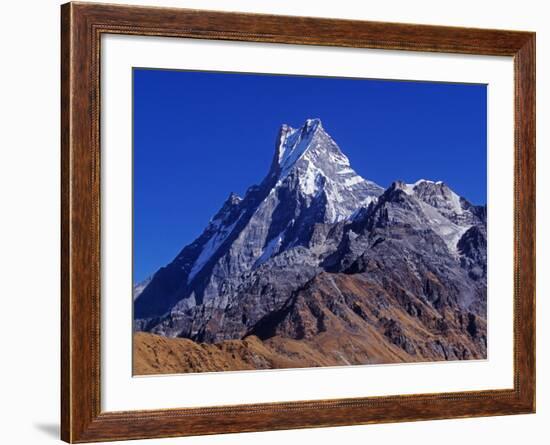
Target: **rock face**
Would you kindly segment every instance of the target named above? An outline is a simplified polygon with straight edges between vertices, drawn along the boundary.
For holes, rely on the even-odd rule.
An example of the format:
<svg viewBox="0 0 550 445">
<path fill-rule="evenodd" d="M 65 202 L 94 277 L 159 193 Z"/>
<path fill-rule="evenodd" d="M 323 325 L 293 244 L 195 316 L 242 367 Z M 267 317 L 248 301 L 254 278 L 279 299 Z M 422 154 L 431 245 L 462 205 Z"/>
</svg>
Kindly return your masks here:
<svg viewBox="0 0 550 445">
<path fill-rule="evenodd" d="M 135 330 L 206 344 L 218 344 L 251 338 L 273 348 L 277 351 L 263 356 L 263 367 L 312 366 L 410 361 L 482 358 L 486 357 L 486 209 L 469 203 L 443 183 L 424 180 L 411 184 L 396 181 L 386 190 L 356 174 L 345 156 L 317 119 L 309 119 L 300 129 L 281 126 L 270 171 L 260 185 L 250 186 L 243 199 L 232 193 L 200 236 L 181 251 L 175 259 L 134 290 Z M 192 370 L 202 370 L 195 364 Z"/>
</svg>

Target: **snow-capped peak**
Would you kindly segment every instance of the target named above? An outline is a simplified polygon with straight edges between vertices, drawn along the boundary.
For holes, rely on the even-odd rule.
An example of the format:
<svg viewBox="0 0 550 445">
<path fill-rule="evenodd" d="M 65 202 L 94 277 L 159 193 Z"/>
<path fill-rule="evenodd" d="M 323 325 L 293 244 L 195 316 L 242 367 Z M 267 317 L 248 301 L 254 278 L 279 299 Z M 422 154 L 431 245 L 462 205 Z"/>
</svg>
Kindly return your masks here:
<svg viewBox="0 0 550 445">
<path fill-rule="evenodd" d="M 451 212 L 458 215 L 462 214 L 463 210 L 460 196 L 452 190 L 442 181 L 431 181 L 422 179 L 413 184 L 406 185 L 415 192 L 413 193 L 423 201 L 445 212 Z"/>
<path fill-rule="evenodd" d="M 306 151 L 312 147 L 312 143 L 316 134 L 321 133 L 326 134 L 319 119 L 308 119 L 301 127 L 296 129 L 286 124 L 282 125 L 279 135 L 279 139 L 277 147 L 277 159 L 279 168 L 282 176 L 290 170 L 295 163 L 299 161 Z"/>
<path fill-rule="evenodd" d="M 366 205 L 374 198 L 382 193 L 383 189 L 374 183 L 363 178 L 351 167 L 349 160 L 329 134 L 324 129 L 320 119 L 307 119 L 301 127 L 295 128 L 285 124 L 281 126 L 276 146 L 276 151 L 271 172 L 268 177 L 276 177 L 276 187 L 289 182 L 297 184 L 300 194 L 308 199 L 318 197 L 322 194 L 326 196 L 327 208 L 325 213 L 328 221 L 336 222 L 348 217 L 356 210 L 357 206 Z"/>
<path fill-rule="evenodd" d="M 440 212 L 461 215 L 464 209 L 459 195 L 452 190 L 442 181 L 436 181 L 421 179 L 414 183 L 408 184 L 401 181 L 395 181 L 392 186 L 403 191 L 407 194 L 413 196 L 430 205 L 439 209 Z"/>
</svg>

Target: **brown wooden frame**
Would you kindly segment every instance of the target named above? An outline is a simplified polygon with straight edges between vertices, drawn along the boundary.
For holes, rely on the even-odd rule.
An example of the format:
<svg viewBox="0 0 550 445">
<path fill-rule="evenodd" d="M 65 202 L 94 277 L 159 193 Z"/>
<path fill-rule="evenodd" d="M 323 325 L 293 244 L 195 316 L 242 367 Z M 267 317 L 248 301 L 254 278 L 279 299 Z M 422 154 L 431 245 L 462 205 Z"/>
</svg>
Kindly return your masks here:
<svg viewBox="0 0 550 445">
<path fill-rule="evenodd" d="M 535 412 L 535 33 L 524 32 L 280 16 L 69 2 L 61 7 L 61 171 L 61 234 L 61 330 L 61 437 L 68 443 L 298 428 L 527 413 Z M 266 42 L 507 56 L 514 57 L 515 81 L 514 351 L 514 389 L 310 401 L 148 411 L 102 412 L 100 402 L 100 125 L 100 36 L 105 33 Z"/>
</svg>

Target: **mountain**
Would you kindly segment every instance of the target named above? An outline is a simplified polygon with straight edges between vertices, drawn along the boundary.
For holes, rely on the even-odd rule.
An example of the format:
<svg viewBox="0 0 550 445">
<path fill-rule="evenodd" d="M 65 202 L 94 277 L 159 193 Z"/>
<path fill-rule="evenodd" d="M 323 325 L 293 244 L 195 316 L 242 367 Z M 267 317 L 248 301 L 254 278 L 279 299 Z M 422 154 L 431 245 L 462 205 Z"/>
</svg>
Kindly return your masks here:
<svg viewBox="0 0 550 445">
<path fill-rule="evenodd" d="M 280 252 L 301 246 L 307 248 L 311 240 L 314 224 L 329 224 L 345 219 L 360 207 L 365 207 L 384 191 L 381 187 L 360 177 L 351 167 L 348 159 L 325 131 L 319 119 L 310 119 L 298 130 L 283 124 L 280 130 L 270 171 L 261 183 L 250 187 L 242 199 L 232 192 L 200 237 L 182 250 L 172 263 L 158 271 L 147 286 L 143 288 L 135 305 L 135 316 L 139 318 L 163 315 L 183 300 L 185 308 L 217 300 L 215 304 L 224 305 L 239 283 L 238 276 L 256 269 Z"/>
<path fill-rule="evenodd" d="M 327 133 L 318 119 L 309 119 L 297 130 L 283 124 L 276 139 L 275 151 L 269 172 L 260 184 L 251 186 L 242 198 L 232 192 L 199 237 L 180 252 L 175 259 L 134 290 L 134 330 L 183 340 L 195 353 L 210 344 L 238 346 L 252 357 L 264 357 L 257 363 L 243 361 L 239 368 L 321 366 L 325 365 L 478 358 L 486 357 L 486 208 L 469 203 L 440 181 L 419 180 L 414 185 L 396 181 L 386 190 L 356 173 L 336 143 Z M 198 363 L 192 365 L 192 370 L 209 370 Z M 151 342 L 168 349 L 172 342 Z M 182 344 L 177 343 L 174 350 L 181 352 Z M 152 346 L 138 351 L 152 351 Z M 248 350 L 255 344 L 255 353 Z"/>
</svg>

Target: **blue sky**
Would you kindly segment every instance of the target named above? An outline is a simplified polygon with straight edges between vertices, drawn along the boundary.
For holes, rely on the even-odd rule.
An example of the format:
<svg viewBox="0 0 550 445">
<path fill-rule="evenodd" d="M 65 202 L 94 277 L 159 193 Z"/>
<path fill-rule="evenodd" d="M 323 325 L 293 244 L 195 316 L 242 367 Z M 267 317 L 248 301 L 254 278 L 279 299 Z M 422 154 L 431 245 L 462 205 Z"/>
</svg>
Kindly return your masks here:
<svg viewBox="0 0 550 445">
<path fill-rule="evenodd" d="M 486 204 L 487 161 L 486 156 L 486 85 L 337 78 L 134 69 L 134 281 L 139 282 L 173 259 L 178 252 L 200 234 L 232 190 L 242 196 L 249 186 L 260 182 L 267 172 L 274 152 L 276 135 L 281 124 L 286 123 L 294 127 L 300 126 L 308 118 L 320 118 L 326 131 L 333 137 L 359 174 L 385 187 L 398 179 L 413 183 L 420 178 L 444 181 L 460 195 L 476 204 Z"/>
</svg>

